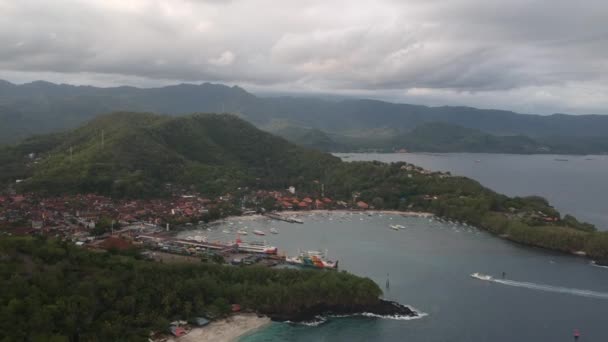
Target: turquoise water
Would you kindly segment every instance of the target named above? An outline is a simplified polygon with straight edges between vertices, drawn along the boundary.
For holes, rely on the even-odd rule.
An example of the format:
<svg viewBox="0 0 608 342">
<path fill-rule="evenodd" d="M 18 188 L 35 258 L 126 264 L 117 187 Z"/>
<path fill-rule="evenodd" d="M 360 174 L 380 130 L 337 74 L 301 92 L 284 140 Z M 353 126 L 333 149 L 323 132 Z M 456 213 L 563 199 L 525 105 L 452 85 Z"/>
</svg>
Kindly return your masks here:
<svg viewBox="0 0 608 342">
<path fill-rule="evenodd" d="M 300 225 L 262 219 L 254 220 L 237 220 L 213 226 L 211 230 L 187 233 L 207 235 L 212 239 L 232 239 L 231 234 L 222 233 L 223 228 L 234 231 L 245 226 L 250 233 L 254 228 L 267 231 L 272 227 L 277 228 L 279 235 L 266 235 L 266 240 L 289 254 L 295 254 L 300 249 L 328 249 L 329 257 L 339 259 L 341 268 L 356 274 L 369 277 L 383 286 L 389 273 L 391 288 L 385 291 L 385 297 L 411 306 L 429 315 L 420 319 L 406 321 L 366 318 L 337 318 L 315 327 L 275 322 L 268 328 L 240 339 L 245 342 L 274 341 L 546 341 L 571 341 L 573 329 L 580 329 L 583 334 L 581 341 L 608 341 L 608 327 L 605 323 L 608 308 L 608 269 L 593 266 L 585 259 L 518 246 L 472 228 L 423 218 L 394 215 L 333 213 L 302 216 L 304 224 Z M 507 284 L 480 281 L 469 276 L 476 271 L 499 276 L 503 271 L 507 273 Z M 398 231 L 390 230 L 389 224 L 402 224 L 408 228 Z"/>
<path fill-rule="evenodd" d="M 377 160 L 385 162 L 406 161 L 434 171 L 449 171 L 454 174 L 469 177 L 498 192 L 511 196 L 540 195 L 546 198 L 562 213 L 568 213 L 594 224 L 601 230 L 608 230 L 608 202 L 606 198 L 608 191 L 608 156 L 519 155 L 509 154 L 457 153 L 440 154 L 418 153 L 396 153 L 380 154 L 362 153 L 360 154 L 336 154 L 347 161 L 358 160 Z"/>
</svg>

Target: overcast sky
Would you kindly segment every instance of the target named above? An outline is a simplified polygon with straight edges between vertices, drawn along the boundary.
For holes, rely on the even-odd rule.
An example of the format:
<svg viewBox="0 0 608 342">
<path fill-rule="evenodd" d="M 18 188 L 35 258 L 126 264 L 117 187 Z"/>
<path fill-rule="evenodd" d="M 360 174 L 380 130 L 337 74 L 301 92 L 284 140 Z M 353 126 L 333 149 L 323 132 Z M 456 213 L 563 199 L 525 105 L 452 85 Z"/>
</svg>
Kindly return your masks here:
<svg viewBox="0 0 608 342">
<path fill-rule="evenodd" d="M 530 113 L 551 113 L 555 112 L 608 114 L 608 0 L 596 0 L 274 0 L 0 0 L 0 78 L 19 83 L 40 79 L 76 84 L 157 86 L 179 82 L 214 82 L 240 85 L 254 92 L 330 93 L 432 105 L 446 104 L 509 109 Z"/>
</svg>

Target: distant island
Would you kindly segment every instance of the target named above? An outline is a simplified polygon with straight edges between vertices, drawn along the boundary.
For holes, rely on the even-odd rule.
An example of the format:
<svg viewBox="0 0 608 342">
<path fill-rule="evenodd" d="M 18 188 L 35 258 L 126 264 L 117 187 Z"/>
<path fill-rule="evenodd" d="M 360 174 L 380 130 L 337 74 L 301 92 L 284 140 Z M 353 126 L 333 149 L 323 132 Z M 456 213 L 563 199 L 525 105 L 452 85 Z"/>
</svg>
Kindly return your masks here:
<svg viewBox="0 0 608 342">
<path fill-rule="evenodd" d="M 415 152 L 461 152 L 579 154 L 608 154 L 608 115 L 574 115 L 556 114 L 547 116 L 522 114 L 506 111 L 451 106 L 435 107 L 393 103 L 364 99 L 321 99 L 310 97 L 259 97 L 239 87 L 206 83 L 198 85 L 186 84 L 147 89 L 131 87 L 99 88 L 88 86 L 76 86 L 40 81 L 19 85 L 0 80 L 0 144 L 15 143 L 33 135 L 57 132 L 76 127 L 102 114 L 115 111 L 131 111 L 164 113 L 171 115 L 200 112 L 233 113 L 262 129 L 285 138 L 300 145 L 331 152 L 375 151 L 388 152 L 403 150 Z"/>
<path fill-rule="evenodd" d="M 71 220 L 72 216 L 63 214 L 75 209 L 84 211 L 92 223 L 89 227 L 71 221 L 84 234 L 107 236 L 121 213 L 110 210 L 118 203 L 156 225 L 161 226 L 215 219 L 245 212 L 346 208 L 358 210 L 388 210 L 429 212 L 443 218 L 469 224 L 515 242 L 568 253 L 583 254 L 601 263 L 608 261 L 608 233 L 596 231 L 594 226 L 558 212 L 543 198 L 533 196 L 512 198 L 493 192 L 470 179 L 441 172 L 432 172 L 407 163 L 345 162 L 329 154 L 300 146 L 261 130 L 232 114 L 200 114 L 173 116 L 142 113 L 117 112 L 100 116 L 73 130 L 28 138 L 21 143 L 0 148 L 0 213 L 0 231 L 7 236 L 27 229 L 29 237 L 0 237 L 0 258 L 4 260 L 2 274 L 18 274 L 5 279 L 1 295 L 3 324 L 16 340 L 32 335 L 28 328 L 30 323 L 37 327 L 41 339 L 101 336 L 105 339 L 142 338 L 151 330 L 166 329 L 169 320 L 206 313 L 221 316 L 235 303 L 278 319 L 305 318 L 321 312 L 354 313 L 369 310 L 390 314 L 415 315 L 406 308 L 382 301 L 380 288 L 370 280 L 341 272 L 308 272 L 214 265 L 214 257 L 200 265 L 165 265 L 137 260 L 142 257 L 126 248 L 122 253 L 111 247 L 107 253 L 91 253 L 50 237 L 59 235 L 55 226 L 44 226 L 49 217 Z M 179 199 L 196 199 L 197 207 L 187 206 L 178 214 L 161 215 L 164 201 L 176 204 Z M 100 301 L 92 302 L 87 294 L 100 293 Z"/>
</svg>

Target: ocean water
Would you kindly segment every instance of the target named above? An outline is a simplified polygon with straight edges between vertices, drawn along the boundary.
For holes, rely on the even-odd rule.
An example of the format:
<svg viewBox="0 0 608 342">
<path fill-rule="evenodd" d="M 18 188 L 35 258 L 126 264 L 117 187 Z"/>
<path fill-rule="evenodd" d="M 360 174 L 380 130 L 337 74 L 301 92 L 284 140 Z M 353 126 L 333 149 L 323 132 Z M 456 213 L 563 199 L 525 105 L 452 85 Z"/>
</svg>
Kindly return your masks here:
<svg viewBox="0 0 608 342">
<path fill-rule="evenodd" d="M 335 212 L 323 214 L 304 214 L 304 224 L 292 224 L 261 218 L 253 220 L 236 219 L 210 226 L 208 230 L 186 232 L 181 235 L 206 235 L 213 240 L 231 240 L 238 229 L 258 229 L 268 232 L 272 226 L 280 232 L 277 236 L 269 234 L 263 238 L 287 254 L 296 254 L 298 250 L 327 249 L 330 259 L 337 258 L 342 269 L 358 275 L 370 277 L 383 288 L 388 275 L 391 289 L 385 289 L 385 297 L 413 307 L 428 316 L 413 320 L 396 320 L 358 317 L 344 318 L 331 318 L 325 323 L 315 327 L 288 323 L 274 323 L 267 328 L 242 338 L 241 342 L 280 341 L 534 341 L 571 341 L 574 328 L 583 333 L 582 341 L 608 341 L 608 327 L 606 317 L 608 310 L 608 269 L 594 266 L 586 259 L 519 246 L 497 238 L 471 227 L 424 218 L 393 215 L 346 213 Z M 470 277 L 475 271 L 500 277 L 502 272 L 506 272 L 506 279 L 489 282 Z M 400 224 L 407 227 L 397 232 L 388 227 L 392 224 Z M 250 235 L 244 238 L 251 241 L 257 238 Z"/>
<path fill-rule="evenodd" d="M 361 153 L 359 154 L 335 154 L 347 161 L 360 160 L 366 161 L 375 160 L 386 162 L 406 161 L 434 171 L 449 171 L 454 174 L 469 177 L 498 192 L 511 196 L 540 195 L 548 199 L 560 212 L 572 214 L 578 218 L 594 224 L 601 230 L 608 230 L 608 155 L 594 156 L 525 155 L 503 154 L 457 153 L 441 154 L 419 153 L 397 153 L 381 154 Z"/>
</svg>

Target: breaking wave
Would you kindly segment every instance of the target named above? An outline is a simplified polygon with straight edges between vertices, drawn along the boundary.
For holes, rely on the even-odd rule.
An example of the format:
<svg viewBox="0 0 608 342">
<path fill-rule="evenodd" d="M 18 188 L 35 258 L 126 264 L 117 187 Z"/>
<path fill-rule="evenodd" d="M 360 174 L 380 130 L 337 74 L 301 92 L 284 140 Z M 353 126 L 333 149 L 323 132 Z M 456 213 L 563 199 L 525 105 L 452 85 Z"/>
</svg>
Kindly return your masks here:
<svg viewBox="0 0 608 342">
<path fill-rule="evenodd" d="M 318 326 L 327 322 L 331 318 L 365 317 L 374 318 L 397 320 L 405 320 L 403 321 L 420 319 L 424 317 L 428 316 L 428 314 L 420 311 L 410 306 L 408 306 L 409 309 L 416 313 L 416 316 L 400 315 L 382 315 L 371 313 L 363 312 L 365 313 L 360 313 L 344 315 L 322 315 L 315 316 L 315 319 L 310 321 L 295 322 L 289 321 L 285 321 L 285 323 L 302 325 L 309 326 Z"/>
</svg>

